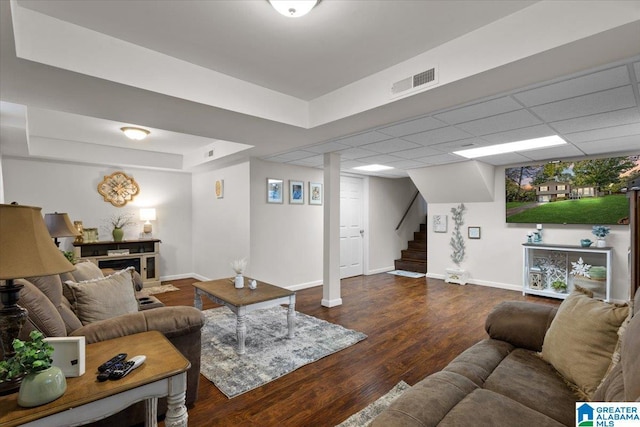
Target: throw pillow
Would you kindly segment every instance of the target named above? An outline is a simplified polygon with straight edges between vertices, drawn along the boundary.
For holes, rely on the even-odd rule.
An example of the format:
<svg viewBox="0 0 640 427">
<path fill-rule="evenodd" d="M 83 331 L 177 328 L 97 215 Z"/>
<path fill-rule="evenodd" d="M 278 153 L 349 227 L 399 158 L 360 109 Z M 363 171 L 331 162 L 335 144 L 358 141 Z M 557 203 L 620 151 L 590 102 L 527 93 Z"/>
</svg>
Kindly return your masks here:
<svg viewBox="0 0 640 427">
<path fill-rule="evenodd" d="M 72 306 L 83 325 L 138 311 L 138 305 L 135 295 L 130 271 L 133 266 L 103 278 L 78 282 L 68 281 L 64 282 L 73 296 Z"/>
<path fill-rule="evenodd" d="M 593 394 L 608 370 L 618 339 L 618 330 L 629 313 L 629 309 L 627 305 L 622 306 L 593 299 L 578 291 L 574 291 L 562 303 L 544 338 L 542 353 L 542 358 L 552 365 L 565 379 L 576 386 L 577 390 L 589 399 Z"/>
</svg>

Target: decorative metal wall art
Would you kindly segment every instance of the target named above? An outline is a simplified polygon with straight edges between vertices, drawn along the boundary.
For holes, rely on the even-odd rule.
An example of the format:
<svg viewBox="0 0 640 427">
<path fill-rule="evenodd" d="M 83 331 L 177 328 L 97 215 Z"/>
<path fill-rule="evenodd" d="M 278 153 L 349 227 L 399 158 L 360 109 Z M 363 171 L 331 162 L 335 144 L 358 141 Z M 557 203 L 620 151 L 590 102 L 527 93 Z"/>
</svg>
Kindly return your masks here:
<svg viewBox="0 0 640 427">
<path fill-rule="evenodd" d="M 139 192 L 139 186 L 133 178 L 128 176 L 122 171 L 119 171 L 104 177 L 103 181 L 99 183 L 97 188 L 99 193 L 103 196 L 104 201 L 108 202 L 117 207 L 122 207 L 132 200 Z"/>
</svg>

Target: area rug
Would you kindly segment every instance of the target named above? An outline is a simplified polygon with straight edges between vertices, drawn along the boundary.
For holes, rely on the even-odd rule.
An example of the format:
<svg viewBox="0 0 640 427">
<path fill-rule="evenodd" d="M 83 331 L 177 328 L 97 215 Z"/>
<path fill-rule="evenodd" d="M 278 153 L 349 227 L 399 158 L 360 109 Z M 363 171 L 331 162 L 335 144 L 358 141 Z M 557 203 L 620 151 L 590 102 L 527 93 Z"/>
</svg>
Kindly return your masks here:
<svg viewBox="0 0 640 427">
<path fill-rule="evenodd" d="M 397 385 L 386 394 L 360 411 L 352 415 L 347 419 L 336 427 L 364 427 L 369 425 L 373 419 L 381 413 L 396 399 L 411 387 L 403 381 L 400 381 Z"/>
<path fill-rule="evenodd" d="M 237 355 L 236 328 L 236 317 L 227 307 L 221 307 L 203 311 L 206 321 L 202 331 L 201 373 L 209 380 L 229 399 L 254 389 L 283 376 L 301 367 L 353 345 L 368 337 L 363 333 L 351 330 L 296 311 L 295 339 L 288 339 L 287 308 L 280 306 L 271 308 L 253 312 L 246 316 L 247 333 L 245 342 L 246 354 Z"/>
<path fill-rule="evenodd" d="M 156 294 L 175 291 L 179 291 L 179 288 L 178 288 L 171 284 L 166 284 L 164 285 L 157 286 L 151 287 L 146 287 L 142 289 L 139 293 L 148 296 Z"/>
<path fill-rule="evenodd" d="M 420 278 L 425 276 L 425 274 L 423 273 L 413 272 L 402 270 L 393 270 L 386 273 L 390 274 L 395 275 L 412 278 Z"/>
</svg>

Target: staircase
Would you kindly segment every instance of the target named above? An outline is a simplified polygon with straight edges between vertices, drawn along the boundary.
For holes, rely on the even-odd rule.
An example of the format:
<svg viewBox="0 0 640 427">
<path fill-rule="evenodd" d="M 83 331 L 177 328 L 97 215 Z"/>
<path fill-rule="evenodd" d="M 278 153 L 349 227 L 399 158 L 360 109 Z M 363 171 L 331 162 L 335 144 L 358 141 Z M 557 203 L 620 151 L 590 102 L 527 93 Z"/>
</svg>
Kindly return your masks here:
<svg viewBox="0 0 640 427">
<path fill-rule="evenodd" d="M 395 269 L 423 273 L 427 273 L 427 239 L 426 224 L 420 224 L 420 231 L 414 233 L 414 240 L 408 242 L 408 249 L 402 251 L 401 258 L 396 260 L 395 261 Z"/>
</svg>

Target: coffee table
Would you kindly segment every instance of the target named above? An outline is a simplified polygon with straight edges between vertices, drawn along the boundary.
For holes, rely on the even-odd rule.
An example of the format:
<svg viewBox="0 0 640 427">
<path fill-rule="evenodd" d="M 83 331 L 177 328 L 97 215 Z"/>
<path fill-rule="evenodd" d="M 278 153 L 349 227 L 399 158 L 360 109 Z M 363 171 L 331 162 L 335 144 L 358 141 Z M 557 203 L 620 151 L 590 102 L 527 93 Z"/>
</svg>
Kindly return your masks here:
<svg viewBox="0 0 640 427">
<path fill-rule="evenodd" d="M 216 280 L 194 283 L 195 290 L 194 306 L 202 311 L 202 295 L 216 303 L 227 306 L 236 316 L 237 354 L 245 354 L 246 326 L 246 315 L 252 311 L 288 303 L 287 319 L 288 329 L 288 338 L 293 339 L 295 332 L 295 292 L 257 280 L 257 288 L 252 290 L 245 283 L 245 287 L 238 289 L 234 287 L 233 279 L 220 279 Z M 247 283 L 252 279 L 245 278 Z"/>
<path fill-rule="evenodd" d="M 87 345 L 85 362 L 86 373 L 79 377 L 67 378 L 67 389 L 61 397 L 47 404 L 31 408 L 23 408 L 17 405 L 17 393 L 0 397 L 0 425 L 4 427 L 23 426 L 61 426 L 85 424 L 96 421 L 116 413 L 141 400 L 146 400 L 146 426 L 157 426 L 157 397 L 167 396 L 168 407 L 165 419 L 165 426 L 187 426 L 187 409 L 185 405 L 186 381 L 186 372 L 191 364 L 159 331 L 150 331 Z M 138 355 L 146 355 L 146 360 L 142 365 L 120 380 L 112 381 L 98 382 L 96 378 L 98 366 L 119 352 L 127 353 L 129 358 Z"/>
</svg>

